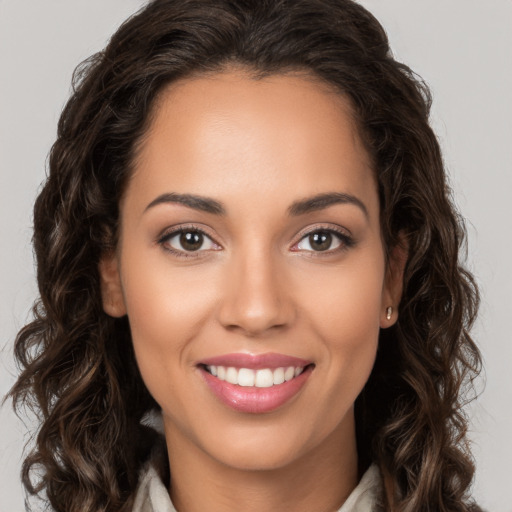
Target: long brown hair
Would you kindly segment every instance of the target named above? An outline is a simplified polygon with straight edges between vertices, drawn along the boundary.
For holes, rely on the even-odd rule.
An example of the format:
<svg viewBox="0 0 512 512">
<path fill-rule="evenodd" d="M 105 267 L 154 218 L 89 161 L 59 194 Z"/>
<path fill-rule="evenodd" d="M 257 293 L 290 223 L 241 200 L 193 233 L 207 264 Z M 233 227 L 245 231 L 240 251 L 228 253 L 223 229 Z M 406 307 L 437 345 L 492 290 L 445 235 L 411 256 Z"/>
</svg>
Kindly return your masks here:
<svg viewBox="0 0 512 512">
<path fill-rule="evenodd" d="M 375 367 L 356 404 L 357 441 L 361 468 L 377 462 L 391 489 L 387 509 L 399 512 L 451 512 L 472 510 L 468 493 L 474 470 L 466 439 L 467 421 L 461 409 L 467 386 L 480 371 L 480 355 L 468 332 L 477 312 L 478 293 L 472 276 L 461 266 L 459 254 L 464 246 L 464 226 L 452 203 L 438 143 L 428 123 L 431 98 L 427 87 L 409 68 L 393 59 L 384 30 L 372 15 L 352 0 L 154 0 L 120 27 L 105 49 L 82 64 L 75 73 L 73 93 L 60 118 L 57 139 L 50 154 L 48 178 L 34 207 L 34 241 L 40 297 L 34 307 L 34 320 L 19 332 L 14 350 L 22 372 L 11 392 L 15 406 L 30 405 L 41 418 L 34 447 L 23 463 L 23 481 L 29 493 L 44 495 L 56 512 L 115 512 L 130 511 L 139 471 L 153 441 L 151 431 L 140 422 L 156 405 L 141 380 L 133 352 L 127 318 L 113 319 L 102 311 L 97 263 L 103 253 L 116 247 L 119 216 L 118 204 L 129 176 L 136 148 L 145 131 L 157 94 L 170 82 L 202 72 L 216 72 L 234 64 L 250 71 L 255 79 L 289 71 L 306 71 L 329 84 L 351 100 L 361 135 L 373 160 L 380 195 L 382 232 L 388 251 L 405 238 L 409 248 L 398 324 L 382 332 Z"/>
</svg>

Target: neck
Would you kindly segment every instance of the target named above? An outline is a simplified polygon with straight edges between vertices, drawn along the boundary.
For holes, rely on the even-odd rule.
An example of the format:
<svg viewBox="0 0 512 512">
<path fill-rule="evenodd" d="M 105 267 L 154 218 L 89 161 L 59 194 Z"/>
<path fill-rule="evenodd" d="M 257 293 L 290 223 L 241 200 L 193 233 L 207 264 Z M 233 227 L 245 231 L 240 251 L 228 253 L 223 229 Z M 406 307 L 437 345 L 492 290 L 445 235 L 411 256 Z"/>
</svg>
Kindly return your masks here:
<svg viewBox="0 0 512 512">
<path fill-rule="evenodd" d="M 252 512 L 264 510 L 282 510 L 330 512 L 338 510 L 357 484 L 358 478 L 357 455 L 353 422 L 350 423 L 348 433 L 346 425 L 342 425 L 311 452 L 281 467 L 269 469 L 243 469 L 231 467 L 211 457 L 179 432 L 166 427 L 166 437 L 171 469 L 170 495 L 174 505 L 181 512 L 196 512 L 206 510 L 213 512 L 225 512 L 235 510 L 242 512 Z"/>
</svg>

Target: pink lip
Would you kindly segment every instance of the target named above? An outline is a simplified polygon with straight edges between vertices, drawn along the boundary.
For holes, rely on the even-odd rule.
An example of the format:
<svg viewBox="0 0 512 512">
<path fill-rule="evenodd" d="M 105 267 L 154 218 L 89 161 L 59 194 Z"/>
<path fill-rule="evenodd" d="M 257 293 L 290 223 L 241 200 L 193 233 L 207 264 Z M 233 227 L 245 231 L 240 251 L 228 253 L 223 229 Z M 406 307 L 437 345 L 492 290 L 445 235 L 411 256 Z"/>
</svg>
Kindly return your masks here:
<svg viewBox="0 0 512 512">
<path fill-rule="evenodd" d="M 199 361 L 197 364 L 209 366 L 220 366 L 252 369 L 256 370 L 266 368 L 275 369 L 281 367 L 305 367 L 313 362 L 295 357 L 274 353 L 267 353 L 255 355 L 246 353 L 233 353 L 214 357 Z"/>
<path fill-rule="evenodd" d="M 198 365 L 199 370 L 209 388 L 220 401 L 229 407 L 239 412 L 248 413 L 265 413 L 270 412 L 284 405 L 299 393 L 312 372 L 314 365 L 309 361 L 289 356 L 271 353 L 258 355 L 244 354 L 239 353 L 225 355 L 202 360 Z M 205 367 L 210 365 L 243 368 L 258 369 L 267 368 L 274 369 L 280 367 L 307 367 L 299 376 L 281 384 L 266 388 L 246 387 L 228 383 L 215 377 L 208 372 Z"/>
</svg>

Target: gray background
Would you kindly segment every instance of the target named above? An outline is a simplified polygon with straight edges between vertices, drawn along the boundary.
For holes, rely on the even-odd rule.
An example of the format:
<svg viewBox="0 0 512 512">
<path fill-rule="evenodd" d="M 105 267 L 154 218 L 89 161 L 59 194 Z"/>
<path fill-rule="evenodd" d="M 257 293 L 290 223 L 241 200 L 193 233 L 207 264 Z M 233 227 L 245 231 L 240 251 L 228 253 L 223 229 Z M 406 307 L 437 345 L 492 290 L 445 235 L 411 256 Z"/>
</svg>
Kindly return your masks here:
<svg viewBox="0 0 512 512">
<path fill-rule="evenodd" d="M 433 124 L 441 142 L 456 201 L 463 215 L 468 219 L 469 245 L 468 265 L 475 272 L 482 289 L 481 315 L 474 332 L 483 352 L 486 369 L 486 384 L 480 379 L 481 398 L 468 409 L 471 416 L 470 430 L 477 462 L 477 474 L 474 492 L 481 504 L 493 512 L 511 512 L 512 444 L 509 438 L 512 431 L 512 350 L 508 322 L 511 317 L 512 272 L 510 268 L 512 249 L 512 164 L 512 62 L 512 0 L 360 0 L 386 27 L 396 56 L 409 65 L 429 83 L 434 95 Z M 69 92 L 72 71 L 81 60 L 103 47 L 117 26 L 144 3 L 139 0 L 0 0 L 0 396 L 5 394 L 14 380 L 15 370 L 11 354 L 14 335 L 29 317 L 29 309 L 36 292 L 30 243 L 32 204 L 44 175 L 46 156 L 55 136 L 57 119 Z M 0 409 L 0 512 L 23 511 L 23 495 L 18 475 L 23 444 L 29 438 L 8 405 Z"/>
</svg>

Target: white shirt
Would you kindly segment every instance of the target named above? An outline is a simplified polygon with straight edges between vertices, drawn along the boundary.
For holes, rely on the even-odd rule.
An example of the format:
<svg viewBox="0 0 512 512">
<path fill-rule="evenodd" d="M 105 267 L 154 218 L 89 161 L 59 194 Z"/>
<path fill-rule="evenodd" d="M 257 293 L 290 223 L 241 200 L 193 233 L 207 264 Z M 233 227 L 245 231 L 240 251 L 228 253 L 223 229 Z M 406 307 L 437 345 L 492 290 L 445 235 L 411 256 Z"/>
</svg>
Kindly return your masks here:
<svg viewBox="0 0 512 512">
<path fill-rule="evenodd" d="M 146 466 L 141 475 L 132 512 L 177 512 L 172 503 L 167 490 L 158 473 L 154 464 L 150 462 Z M 381 478 L 377 465 L 372 465 L 365 473 L 357 486 L 352 492 L 340 509 L 336 512 L 376 512 L 377 508 L 377 502 L 381 492 Z"/>
</svg>

